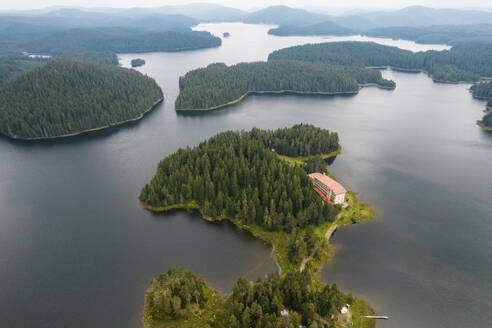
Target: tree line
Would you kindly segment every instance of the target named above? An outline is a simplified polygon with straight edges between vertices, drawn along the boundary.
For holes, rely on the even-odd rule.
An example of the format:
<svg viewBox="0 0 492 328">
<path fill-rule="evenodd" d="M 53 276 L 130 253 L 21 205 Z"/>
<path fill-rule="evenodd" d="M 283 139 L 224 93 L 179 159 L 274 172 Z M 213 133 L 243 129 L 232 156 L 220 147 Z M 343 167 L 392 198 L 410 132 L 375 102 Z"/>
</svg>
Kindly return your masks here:
<svg viewBox="0 0 492 328">
<path fill-rule="evenodd" d="M 179 269 L 172 269 L 166 274 L 161 274 L 158 279 L 153 279 L 150 287 L 146 293 L 144 316 L 147 327 L 159 326 L 163 323 L 177 325 L 181 322 L 187 322 L 187 327 L 203 327 L 204 323 L 191 324 L 193 316 L 201 316 L 206 311 L 212 312 L 210 319 L 204 326 L 235 328 L 269 328 L 298 327 L 302 325 L 309 327 L 334 327 L 340 315 L 340 309 L 347 304 L 352 305 L 355 300 L 352 296 L 343 294 L 336 285 L 325 285 L 316 283 L 307 271 L 287 274 L 281 277 L 276 273 L 271 273 L 264 279 L 259 278 L 256 282 L 252 283 L 243 278 L 239 278 L 234 285 L 230 296 L 212 305 L 207 304 L 212 291 L 207 287 L 203 278 L 187 270 Z"/>
<path fill-rule="evenodd" d="M 226 306 L 225 323 L 224 327 L 237 328 L 257 327 L 262 328 L 299 327 L 301 325 L 308 327 L 320 327 L 324 325 L 334 326 L 340 310 L 344 305 L 353 303 L 353 297 L 344 295 L 335 285 L 326 285 L 321 288 L 316 288 L 309 273 L 306 271 L 301 273 L 289 273 L 282 277 L 275 273 L 270 274 L 264 279 L 259 279 L 252 285 L 242 277 L 235 283 L 232 294 Z"/>
<path fill-rule="evenodd" d="M 336 23 L 329 21 L 318 23 L 311 25 L 284 25 L 273 28 L 268 31 L 268 34 L 280 36 L 291 36 L 295 35 L 299 36 L 320 35 L 333 35 L 337 36 L 352 35 L 356 33 L 356 31 L 350 28 L 342 26 Z"/>
<path fill-rule="evenodd" d="M 9 52 L 5 53 L 0 53 L 0 84 L 7 80 L 9 78 L 16 75 L 24 72 L 38 67 L 46 63 L 48 61 L 45 59 L 30 58 L 17 53 L 12 53 Z"/>
<path fill-rule="evenodd" d="M 475 25 L 439 25 L 418 27 L 406 26 L 397 26 L 376 28 L 365 31 L 363 34 L 374 37 L 385 37 L 389 38 L 411 40 L 423 44 L 442 44 L 455 45 L 467 43 L 492 43 L 492 25 L 486 24 L 477 24 Z"/>
<path fill-rule="evenodd" d="M 389 26 L 372 28 L 366 27 L 345 26 L 329 20 L 324 22 L 306 25 L 283 25 L 269 30 L 268 33 L 273 35 L 284 36 L 301 35 L 305 36 L 314 35 L 333 35 L 338 36 L 360 34 L 375 37 L 410 40 L 423 44 L 441 44 L 456 45 L 468 43 L 492 43 L 492 25 L 488 24 L 460 25 L 444 25 L 422 26 Z"/>
<path fill-rule="evenodd" d="M 0 84 L 7 80 L 9 78 L 19 74 L 41 66 L 54 59 L 57 60 L 64 60 L 83 61 L 108 66 L 117 66 L 119 63 L 116 53 L 106 52 L 80 51 L 76 52 L 64 52 L 56 55 L 52 58 L 31 58 L 19 52 L 6 51 L 2 52 L 0 49 Z"/>
<path fill-rule="evenodd" d="M 486 82 L 482 82 L 477 84 L 471 85 L 470 90 L 475 97 L 488 99 L 492 99 L 492 84 L 491 80 Z"/>
<path fill-rule="evenodd" d="M 271 61 L 267 62 L 241 63 L 230 67 L 223 64 L 212 64 L 204 68 L 194 70 L 189 72 L 179 80 L 180 93 L 176 100 L 176 109 L 204 109 L 223 105 L 236 100 L 248 92 L 254 92 L 283 91 L 332 93 L 347 92 L 357 92 L 361 84 L 373 83 L 385 87 L 393 88 L 395 85 L 393 81 L 383 79 L 380 72 L 360 67 L 326 65 L 322 63 L 309 63 L 297 61 Z"/>
<path fill-rule="evenodd" d="M 481 98 L 488 99 L 487 107 L 488 113 L 482 118 L 481 123 L 487 128 L 492 128 L 492 111 L 491 113 L 492 107 L 492 80 L 487 82 L 482 82 L 478 84 L 473 85 L 470 89 L 473 95 L 473 96 Z"/>
<path fill-rule="evenodd" d="M 311 44 L 287 48 L 275 51 L 269 55 L 269 60 L 295 60 L 309 62 L 319 62 L 337 65 L 344 65 L 364 67 L 373 66 L 390 66 L 401 69 L 422 70 L 429 72 L 435 80 L 455 82 L 462 81 L 478 81 L 480 77 L 492 76 L 492 44 L 459 44 L 449 50 L 439 51 L 413 52 L 370 42 L 331 42 L 333 43 Z"/>
<path fill-rule="evenodd" d="M 206 303 L 210 297 L 211 292 L 202 276 L 194 274 L 193 272 L 179 268 L 174 268 L 169 270 L 166 274 L 160 274 L 158 278 L 152 279 L 151 285 L 146 292 L 145 305 L 145 317 L 153 321 L 159 321 L 169 319 L 180 319 L 189 317 L 205 307 Z"/>
<path fill-rule="evenodd" d="M 51 54 L 57 54 L 69 52 L 84 51 L 88 51 L 122 53 L 133 53 L 167 51 L 178 51 L 221 46 L 221 39 L 212 35 L 208 32 L 200 31 L 149 31 L 130 28 L 112 27 L 105 27 L 103 28 L 81 28 L 65 30 L 29 43 L 23 46 L 30 51 L 43 52 Z"/>
<path fill-rule="evenodd" d="M 106 126 L 123 121 L 136 118 L 148 109 L 158 100 L 162 98 L 162 91 L 154 80 L 133 70 L 114 67 L 107 67 L 89 63 L 69 61 L 52 61 L 43 66 L 13 77 L 9 79 L 0 85 L 0 133 L 15 138 L 38 138 L 58 136 Z"/>
<path fill-rule="evenodd" d="M 140 199 L 143 203 L 154 207 L 169 206 L 194 202 L 203 214 L 212 218 L 227 217 L 249 225 L 256 225 L 266 230 L 291 232 L 296 228 L 303 228 L 309 225 L 316 225 L 333 220 L 339 209 L 321 201 L 319 195 L 313 190 L 311 180 L 300 166 L 291 166 L 271 151 L 271 147 L 286 146 L 275 149 L 279 154 L 284 153 L 293 156 L 306 155 L 315 155 L 321 152 L 336 150 L 338 146 L 338 135 L 309 125 L 297 125 L 290 129 L 282 129 L 275 131 L 263 131 L 255 128 L 249 132 L 225 132 L 213 137 L 194 148 L 181 149 L 160 162 L 156 174 L 141 191 Z"/>
</svg>

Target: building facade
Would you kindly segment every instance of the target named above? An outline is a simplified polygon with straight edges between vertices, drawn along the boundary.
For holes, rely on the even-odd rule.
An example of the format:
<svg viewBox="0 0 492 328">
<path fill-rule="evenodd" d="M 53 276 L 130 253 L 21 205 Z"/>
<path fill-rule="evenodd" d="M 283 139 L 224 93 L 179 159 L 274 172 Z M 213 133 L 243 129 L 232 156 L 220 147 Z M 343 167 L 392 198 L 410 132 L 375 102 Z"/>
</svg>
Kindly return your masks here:
<svg viewBox="0 0 492 328">
<path fill-rule="evenodd" d="M 346 189 L 340 184 L 326 175 L 321 173 L 316 172 L 308 175 L 312 179 L 314 188 L 323 198 L 323 199 L 333 204 L 343 204 L 345 201 Z"/>
</svg>

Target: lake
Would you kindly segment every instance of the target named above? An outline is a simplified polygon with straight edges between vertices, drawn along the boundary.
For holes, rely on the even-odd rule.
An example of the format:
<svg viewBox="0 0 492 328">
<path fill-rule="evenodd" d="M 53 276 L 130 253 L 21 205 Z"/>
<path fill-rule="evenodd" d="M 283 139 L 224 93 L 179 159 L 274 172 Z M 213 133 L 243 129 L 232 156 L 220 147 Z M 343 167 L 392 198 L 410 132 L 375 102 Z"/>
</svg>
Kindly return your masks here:
<svg viewBox="0 0 492 328">
<path fill-rule="evenodd" d="M 367 300 L 378 313 L 390 316 L 390 321 L 378 323 L 378 327 L 485 327 L 492 321 L 492 231 L 491 184 L 492 136 L 477 127 L 475 121 L 482 118 L 485 102 L 474 100 L 467 91 L 468 85 L 449 85 L 433 83 L 426 75 L 383 71 L 384 77 L 393 79 L 398 86 L 392 91 L 366 87 L 356 96 L 251 96 L 237 106 L 208 113 L 178 114 L 174 111 L 174 101 L 178 93 L 178 77 L 190 70 L 214 62 L 236 63 L 242 61 L 265 60 L 271 51 L 296 44 L 328 41 L 322 37 L 278 37 L 266 35 L 269 26 L 236 24 L 204 24 L 195 28 L 219 35 L 226 31 L 232 33 L 219 48 L 176 53 L 121 54 L 121 63 L 128 67 L 131 59 L 139 57 L 147 62 L 138 70 L 155 78 L 165 93 L 165 101 L 141 121 L 118 128 L 69 139 L 28 143 L 0 138 L 0 323 L 6 327 L 140 327 L 145 291 L 151 278 L 175 266 L 181 266 L 202 274 L 213 287 L 227 294 L 238 276 L 254 279 L 276 269 L 269 246 L 226 222 L 217 224 L 204 221 L 196 213 L 176 212 L 156 216 L 141 208 L 137 201 L 137 194 L 155 172 L 159 160 L 181 147 L 195 145 L 221 131 L 232 129 L 276 128 L 305 122 L 339 132 L 343 151 L 329 169 L 349 189 L 357 191 L 361 200 L 370 204 L 379 212 L 375 220 L 339 229 L 333 238 L 336 249 L 335 259 L 320 273 L 324 281 L 337 283 L 343 289 Z M 417 45 L 413 42 L 382 39 L 370 39 L 415 51 L 446 48 L 441 45 Z"/>
</svg>

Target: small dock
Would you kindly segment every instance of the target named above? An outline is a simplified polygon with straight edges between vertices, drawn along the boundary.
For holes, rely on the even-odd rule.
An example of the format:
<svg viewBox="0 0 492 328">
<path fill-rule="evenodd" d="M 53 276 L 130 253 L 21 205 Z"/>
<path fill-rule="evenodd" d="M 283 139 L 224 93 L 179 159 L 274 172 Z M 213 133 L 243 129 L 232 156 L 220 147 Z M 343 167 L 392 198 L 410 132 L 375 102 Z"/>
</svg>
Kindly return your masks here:
<svg viewBox="0 0 492 328">
<path fill-rule="evenodd" d="M 367 315 L 368 316 L 364 316 L 365 318 L 370 319 L 379 319 L 388 320 L 389 318 L 388 316 L 378 315 L 371 316 Z"/>
</svg>

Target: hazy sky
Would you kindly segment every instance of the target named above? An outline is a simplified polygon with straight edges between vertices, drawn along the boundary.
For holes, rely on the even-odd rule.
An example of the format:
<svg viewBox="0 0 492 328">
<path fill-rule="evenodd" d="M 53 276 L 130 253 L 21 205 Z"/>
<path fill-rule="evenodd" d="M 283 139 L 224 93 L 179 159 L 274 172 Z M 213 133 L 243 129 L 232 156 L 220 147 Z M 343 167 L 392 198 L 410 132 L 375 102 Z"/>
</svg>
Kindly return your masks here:
<svg viewBox="0 0 492 328">
<path fill-rule="evenodd" d="M 439 8 L 475 8 L 492 9 L 492 0 L 345 0 L 341 1 L 319 0 L 215 0 L 192 0 L 188 1 L 170 0 L 10 0 L 0 0 L 0 9 L 26 9 L 41 8 L 51 6 L 71 6 L 94 7 L 148 7 L 200 2 L 211 2 L 233 7 L 244 9 L 249 9 L 265 7 L 278 4 L 283 4 L 294 7 L 317 8 L 325 8 L 328 10 L 339 11 L 343 8 L 349 9 L 358 8 L 400 8 L 412 5 L 422 5 Z"/>
</svg>

